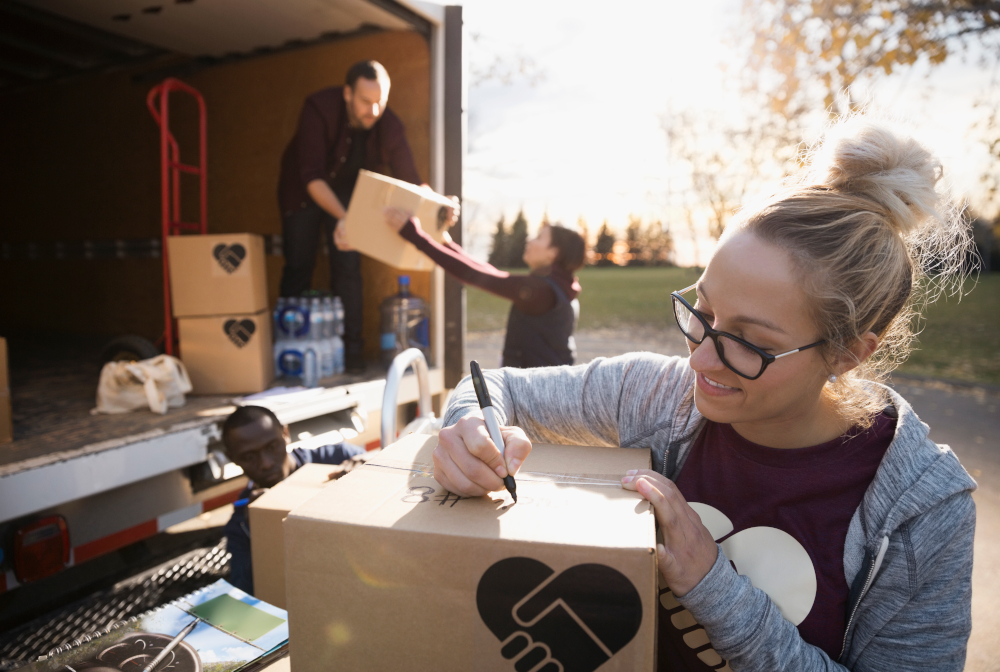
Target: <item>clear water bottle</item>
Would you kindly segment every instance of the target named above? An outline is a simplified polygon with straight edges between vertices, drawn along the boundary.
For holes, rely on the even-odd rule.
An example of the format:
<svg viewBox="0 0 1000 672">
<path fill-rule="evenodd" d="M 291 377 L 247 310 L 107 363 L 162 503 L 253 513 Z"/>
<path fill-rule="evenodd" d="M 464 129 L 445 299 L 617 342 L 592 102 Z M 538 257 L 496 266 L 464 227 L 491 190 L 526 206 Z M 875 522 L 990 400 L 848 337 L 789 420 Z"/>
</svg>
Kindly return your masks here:
<svg viewBox="0 0 1000 672">
<path fill-rule="evenodd" d="M 311 322 L 310 335 L 310 342 L 316 350 L 319 360 L 320 377 L 326 378 L 335 374 L 333 345 L 328 335 L 332 325 L 327 320 L 328 312 L 323 305 L 323 301 L 319 296 L 311 299 L 310 314 Z"/>
<path fill-rule="evenodd" d="M 332 300 L 334 313 L 334 322 L 336 334 L 342 337 L 344 334 L 344 308 L 340 296 L 334 296 Z"/>
<path fill-rule="evenodd" d="M 323 308 L 326 320 L 325 324 L 326 328 L 326 338 L 332 353 L 333 369 L 333 374 L 340 374 L 344 372 L 344 350 L 343 341 L 340 335 L 336 311 L 333 297 L 326 296 L 323 300 Z M 339 301 L 339 297 L 336 297 L 336 301 Z"/>
<path fill-rule="evenodd" d="M 419 348 L 429 359 L 429 310 L 425 300 L 410 294 L 410 276 L 399 276 L 399 292 L 383 301 L 380 308 L 381 316 L 381 335 L 380 340 L 382 365 L 388 368 L 396 355 L 411 347 Z"/>
<path fill-rule="evenodd" d="M 286 305 L 286 301 L 285 297 L 278 297 L 273 314 L 274 319 L 273 334 L 275 341 L 278 340 L 283 332 L 281 321 L 281 317 Z"/>
<path fill-rule="evenodd" d="M 305 337 L 309 330 L 309 308 L 307 303 L 297 298 L 293 297 L 287 299 L 283 310 L 280 317 L 280 329 L 283 335 L 291 339 L 299 339 Z"/>
<path fill-rule="evenodd" d="M 274 344 L 275 372 L 277 377 L 294 377 L 301 378 L 304 371 L 304 353 L 300 343 L 283 334 Z"/>
<path fill-rule="evenodd" d="M 304 386 L 312 388 L 317 387 L 320 376 L 320 371 L 319 358 L 315 346 L 315 342 L 306 342 L 305 344 L 302 361 L 302 373 L 301 377 Z"/>
</svg>

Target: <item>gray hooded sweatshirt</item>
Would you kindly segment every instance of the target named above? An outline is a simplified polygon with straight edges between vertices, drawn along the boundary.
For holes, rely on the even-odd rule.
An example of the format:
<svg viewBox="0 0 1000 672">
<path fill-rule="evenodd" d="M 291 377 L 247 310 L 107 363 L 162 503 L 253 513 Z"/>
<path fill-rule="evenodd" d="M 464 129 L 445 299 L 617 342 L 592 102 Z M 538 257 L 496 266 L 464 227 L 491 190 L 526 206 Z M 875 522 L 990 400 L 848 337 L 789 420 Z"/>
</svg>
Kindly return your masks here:
<svg viewBox="0 0 1000 672">
<path fill-rule="evenodd" d="M 714 568 L 680 602 L 705 629 L 715 650 L 737 671 L 888 670 L 962 671 L 971 627 L 971 582 L 975 509 L 970 493 L 977 486 L 948 447 L 936 445 L 928 439 L 928 430 L 903 398 L 890 389 L 888 413 L 897 417 L 896 433 L 850 524 L 844 551 L 844 573 L 850 592 L 843 650 L 837 661 L 805 641 L 766 594 L 734 570 L 720 547 Z M 675 480 L 704 421 L 692 401 L 695 376 L 686 359 L 637 352 L 615 358 L 599 358 L 586 365 L 530 369 L 503 369 L 485 372 L 499 423 L 521 427 L 533 442 L 651 449 L 654 469 Z M 469 377 L 457 387 L 444 415 L 444 427 L 479 408 Z"/>
</svg>

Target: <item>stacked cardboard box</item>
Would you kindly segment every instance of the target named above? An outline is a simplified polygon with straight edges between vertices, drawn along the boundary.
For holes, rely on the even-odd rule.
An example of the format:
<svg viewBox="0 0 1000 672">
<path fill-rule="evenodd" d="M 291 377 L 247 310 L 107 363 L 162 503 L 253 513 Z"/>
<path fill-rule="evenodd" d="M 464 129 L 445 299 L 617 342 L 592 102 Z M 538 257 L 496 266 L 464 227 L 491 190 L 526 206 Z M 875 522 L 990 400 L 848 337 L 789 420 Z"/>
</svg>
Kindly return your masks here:
<svg viewBox="0 0 1000 672">
<path fill-rule="evenodd" d="M 168 247 L 173 314 L 178 320 L 180 355 L 189 373 L 195 394 L 237 394 L 257 392 L 266 389 L 273 379 L 271 320 L 267 300 L 266 270 L 263 237 L 253 234 L 227 234 L 229 235 L 175 236 L 168 239 Z"/>
<path fill-rule="evenodd" d="M 621 488 L 620 479 L 628 469 L 649 468 L 649 453 L 645 450 L 536 445 L 517 476 L 519 501 L 514 505 L 506 492 L 465 499 L 446 491 L 432 478 L 432 453 L 438 437 L 410 435 L 289 512 L 283 530 L 286 601 L 290 617 L 291 664 L 294 672 L 317 672 L 329 670 L 598 670 L 653 670 L 657 589 L 654 518 L 649 504 L 636 493 Z"/>
</svg>

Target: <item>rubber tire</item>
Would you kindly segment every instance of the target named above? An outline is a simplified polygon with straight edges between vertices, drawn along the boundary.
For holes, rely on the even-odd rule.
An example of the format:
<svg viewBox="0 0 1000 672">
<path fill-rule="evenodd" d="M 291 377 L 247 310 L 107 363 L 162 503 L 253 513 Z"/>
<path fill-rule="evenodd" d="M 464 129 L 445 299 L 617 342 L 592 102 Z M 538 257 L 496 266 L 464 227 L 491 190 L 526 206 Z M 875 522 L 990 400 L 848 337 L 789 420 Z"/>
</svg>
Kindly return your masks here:
<svg viewBox="0 0 1000 672">
<path fill-rule="evenodd" d="M 112 361 L 128 361 L 148 359 L 160 355 L 160 350 L 149 340 L 141 336 L 128 334 L 116 337 L 110 341 L 103 347 L 100 358 L 100 363 L 103 364 Z"/>
</svg>

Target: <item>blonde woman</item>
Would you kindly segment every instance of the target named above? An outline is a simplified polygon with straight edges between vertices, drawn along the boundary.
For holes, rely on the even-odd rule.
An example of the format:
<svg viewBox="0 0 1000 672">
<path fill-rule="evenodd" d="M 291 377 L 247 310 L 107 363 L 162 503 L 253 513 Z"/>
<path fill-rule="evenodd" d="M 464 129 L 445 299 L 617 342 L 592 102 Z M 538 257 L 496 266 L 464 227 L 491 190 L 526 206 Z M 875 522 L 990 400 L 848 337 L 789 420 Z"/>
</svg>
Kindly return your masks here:
<svg viewBox="0 0 1000 672">
<path fill-rule="evenodd" d="M 737 215 L 697 285 L 672 293 L 673 319 L 688 339 L 690 358 L 672 358 L 646 353 L 596 360 L 587 365 L 523 371 L 504 369 L 487 373 L 492 399 L 503 424 L 508 468 L 515 473 L 535 442 L 651 448 L 654 470 L 625 474 L 621 484 L 652 502 L 663 540 L 657 549 L 661 578 L 658 656 L 661 670 L 962 670 L 970 627 L 971 579 L 975 509 L 970 493 L 976 486 L 949 448 L 935 445 L 908 402 L 878 381 L 910 350 L 912 313 L 932 291 L 955 287 L 969 238 L 961 218 L 950 215 L 936 189 L 941 167 L 923 147 L 889 127 L 858 118 L 833 129 L 794 184 Z M 507 469 L 487 433 L 469 380 L 456 389 L 434 457 L 436 480 L 453 492 L 474 496 L 501 489 Z"/>
</svg>

